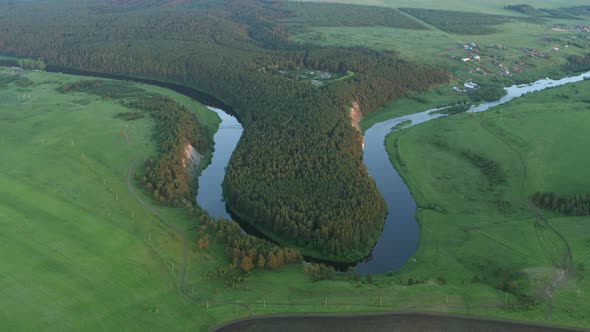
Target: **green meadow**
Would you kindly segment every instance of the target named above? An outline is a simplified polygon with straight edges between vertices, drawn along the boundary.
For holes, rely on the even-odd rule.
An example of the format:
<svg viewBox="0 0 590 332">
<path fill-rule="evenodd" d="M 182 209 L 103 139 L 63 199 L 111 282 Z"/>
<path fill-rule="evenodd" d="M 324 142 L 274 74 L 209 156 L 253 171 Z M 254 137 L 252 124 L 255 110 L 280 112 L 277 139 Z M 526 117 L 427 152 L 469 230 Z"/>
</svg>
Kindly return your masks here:
<svg viewBox="0 0 590 332">
<path fill-rule="evenodd" d="M 198 249 L 196 243 L 200 212 L 190 217 L 184 210 L 158 207 L 136 182 L 134 174 L 141 174 L 143 161 L 156 153 L 151 137 L 153 120 L 149 117 L 127 122 L 113 116 L 128 110 L 119 103 L 83 93 L 57 93 L 58 86 L 87 78 L 65 75 L 25 71 L 19 75 L 32 83 L 18 85 L 13 81 L 0 85 L 0 224 L 0 328 L 9 331 L 48 330 L 70 331 L 137 330 L 189 330 L 204 331 L 229 320 L 254 314 L 309 312 L 369 312 L 399 310 L 417 310 L 458 313 L 527 320 L 542 320 L 549 308 L 544 300 L 526 312 L 504 308 L 509 303 L 519 303 L 518 293 L 501 290 L 497 284 L 505 279 L 489 266 L 502 267 L 503 271 L 526 271 L 533 282 L 516 273 L 520 288 L 534 294 L 557 273 L 552 256 L 539 253 L 539 240 L 558 254 L 561 243 L 551 233 L 536 229 L 531 215 L 515 203 L 512 214 L 500 217 L 486 197 L 466 176 L 454 178 L 453 188 L 465 188 L 460 197 L 441 193 L 429 187 L 424 190 L 418 180 L 409 181 L 420 203 L 438 204 L 449 211 L 442 219 L 432 210 L 421 209 L 419 213 L 422 230 L 420 249 L 408 265 L 400 271 L 375 276 L 339 275 L 333 280 L 312 282 L 299 264 L 272 271 L 256 271 L 246 275 L 235 288 L 227 286 L 222 278 L 211 277 L 211 272 L 229 265 L 222 246 L 214 239 L 208 249 Z M 587 327 L 590 323 L 583 307 L 572 309 L 574 305 L 585 306 L 584 292 L 589 286 L 586 281 L 570 278 L 553 292 L 552 313 L 546 322 Z M 432 133 L 429 126 L 474 124 L 468 129 L 478 132 L 477 119 L 461 115 L 402 131 L 399 145 L 406 164 L 417 163 L 407 177 L 432 163 L 421 160 L 418 145 L 408 139 L 427 140 Z M 551 222 L 567 238 L 577 264 L 587 262 L 590 256 L 584 218 L 560 218 L 552 215 Z M 155 94 L 168 95 L 189 107 L 213 132 L 219 121 L 215 114 L 186 97 L 161 88 L 125 82 Z M 551 183 L 556 185 L 575 178 L 565 161 L 557 164 L 548 157 L 546 163 L 562 176 Z M 494 145 L 503 155 L 502 160 L 517 175 L 511 151 L 483 135 L 480 143 Z M 561 117 L 572 112 L 571 126 L 584 126 L 584 112 L 574 110 L 587 104 L 575 102 L 570 110 L 554 114 Z M 518 176 L 506 185 L 505 200 L 519 201 Z M 449 168 L 480 180 L 478 172 L 449 157 L 458 168 Z M 537 189 L 546 182 L 531 169 L 527 186 Z M 5 83 L 14 75 L 11 69 L 1 68 L 0 79 Z M 560 141 L 560 146 L 544 145 L 544 149 L 563 150 L 568 141 Z M 529 119 L 522 117 L 498 119 L 502 124 Z M 473 209 L 459 209 L 464 198 L 468 196 Z M 481 230 L 464 232 L 464 227 L 482 226 Z M 551 109 L 550 103 L 539 102 L 544 109 Z M 505 257 L 502 263 L 495 262 L 496 257 Z M 477 275 L 481 282 L 470 282 Z M 552 136 L 543 134 L 550 144 Z"/>
<path fill-rule="evenodd" d="M 0 249 L 2 260 L 0 267 L 0 324 L 5 331 L 30 330 L 105 330 L 184 329 L 201 324 L 209 318 L 205 315 L 195 315 L 190 301 L 179 295 L 178 284 L 181 263 L 182 243 L 174 232 L 163 224 L 131 194 L 130 186 L 136 187 L 133 175 L 128 182 L 128 174 L 156 152 L 151 139 L 153 121 L 148 118 L 127 122 L 112 117 L 126 109 L 117 103 L 80 93 L 60 94 L 54 89 L 81 78 L 56 74 L 27 72 L 21 75 L 34 83 L 24 88 L 11 83 L 0 87 Z M 202 121 L 214 127 L 219 121 L 216 115 L 186 97 L 156 87 L 137 85 L 148 91 L 168 95 L 185 104 L 199 115 Z M 158 209 L 162 218 L 175 222 L 183 231 L 191 226 L 181 210 Z M 0 70 L 0 79 L 5 80 L 13 75 L 9 69 Z"/>
<path fill-rule="evenodd" d="M 480 114 L 464 114 L 452 116 L 393 133 L 386 139 L 386 147 L 393 163 L 408 185 L 419 207 L 417 216 L 420 227 L 420 244 L 413 263 L 408 264 L 398 273 L 424 275 L 436 273 L 446 276 L 450 283 L 473 284 L 485 283 L 497 288 L 505 288 L 507 292 L 527 294 L 541 303 L 529 311 L 521 311 L 522 317 L 533 317 L 548 322 L 587 326 L 590 322 L 590 283 L 587 277 L 587 267 L 590 263 L 590 217 L 568 217 L 534 208 L 529 202 L 530 196 L 537 191 L 567 194 L 588 192 L 590 180 L 586 175 L 590 165 L 590 146 L 584 143 L 584 134 L 590 125 L 589 80 L 532 94 Z M 483 165 L 466 156 L 465 152 L 480 156 L 487 164 Z"/>
<path fill-rule="evenodd" d="M 432 9 L 468 11 L 479 12 L 489 14 L 493 14 L 506 15 L 506 11 L 502 8 L 506 5 L 524 3 L 543 8 L 550 8 L 554 9 L 564 7 L 587 5 L 587 2 L 583 0 L 546 0 L 542 1 L 536 0 L 509 1 L 501 0 L 491 0 L 483 2 L 455 0 L 438 1 L 436 0 L 344 0 L 293 0 L 297 2 L 311 2 L 334 3 L 339 3 L 363 5 L 394 8 L 407 7 Z"/>
</svg>

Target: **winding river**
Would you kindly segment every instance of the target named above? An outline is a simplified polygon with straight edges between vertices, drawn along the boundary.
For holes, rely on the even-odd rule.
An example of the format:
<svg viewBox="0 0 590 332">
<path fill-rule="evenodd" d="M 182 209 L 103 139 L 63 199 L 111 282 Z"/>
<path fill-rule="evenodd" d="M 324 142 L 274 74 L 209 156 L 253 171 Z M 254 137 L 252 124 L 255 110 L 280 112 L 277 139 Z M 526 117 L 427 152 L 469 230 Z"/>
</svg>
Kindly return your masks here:
<svg viewBox="0 0 590 332">
<path fill-rule="evenodd" d="M 439 109 L 430 109 L 425 111 L 388 120 L 375 124 L 365 132 L 365 148 L 363 160 L 369 172 L 389 207 L 389 211 L 381 234 L 370 255 L 355 266 L 360 274 L 373 274 L 389 272 L 398 269 L 409 260 L 417 249 L 419 237 L 419 227 L 415 218 L 416 204 L 409 189 L 392 165 L 384 145 L 385 138 L 399 123 L 410 120 L 410 124 L 404 128 L 445 116 L 433 112 Z M 222 121 L 219 129 L 214 138 L 215 150 L 211 164 L 203 171 L 199 179 L 199 188 L 196 201 L 213 217 L 222 217 L 230 219 L 222 195 L 221 186 L 227 165 L 241 135 L 242 129 L 235 117 L 229 115 L 217 108 L 210 108 L 219 115 Z M 530 84 L 513 86 L 506 88 L 506 95 L 499 100 L 470 107 L 469 112 L 484 112 L 495 106 L 503 104 L 528 93 L 580 81 L 590 76 L 590 72 L 557 80 L 542 79 Z"/>
<path fill-rule="evenodd" d="M 415 218 L 416 204 L 407 186 L 392 165 L 384 145 L 385 138 L 399 123 L 410 120 L 410 124 L 404 128 L 445 116 L 432 112 L 439 109 L 432 109 L 388 120 L 376 124 L 365 131 L 365 140 L 364 163 L 389 207 L 389 211 L 381 234 L 369 256 L 355 266 L 360 274 L 373 274 L 389 272 L 398 269 L 410 259 L 417 248 L 419 237 L 419 228 Z M 68 74 L 132 81 L 150 84 L 170 89 L 190 97 L 207 106 L 221 118 L 220 126 L 214 137 L 215 146 L 211 162 L 199 177 L 199 186 L 196 199 L 199 205 L 215 218 L 220 217 L 232 219 L 226 209 L 221 187 L 229 160 L 240 139 L 243 130 L 241 125 L 233 114 L 231 107 L 212 96 L 192 88 L 172 83 L 113 74 L 99 73 L 53 66 L 48 66 L 46 70 L 50 72 L 60 72 Z M 471 107 L 467 112 L 484 112 L 495 106 L 503 104 L 528 93 L 581 81 L 585 78 L 590 78 L 590 71 L 582 74 L 557 80 L 543 79 L 524 85 L 516 85 L 506 88 L 507 94 L 499 100 Z M 11 66 L 17 65 L 11 61 L 0 61 L 0 65 Z"/>
</svg>

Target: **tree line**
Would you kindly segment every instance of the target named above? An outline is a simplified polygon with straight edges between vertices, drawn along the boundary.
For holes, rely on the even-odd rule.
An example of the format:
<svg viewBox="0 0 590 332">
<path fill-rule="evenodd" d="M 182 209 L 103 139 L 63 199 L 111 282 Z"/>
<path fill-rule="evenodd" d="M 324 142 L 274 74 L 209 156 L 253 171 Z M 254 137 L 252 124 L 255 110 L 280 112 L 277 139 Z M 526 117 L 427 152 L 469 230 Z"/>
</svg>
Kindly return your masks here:
<svg viewBox="0 0 590 332">
<path fill-rule="evenodd" d="M 281 247 L 266 240 L 250 235 L 243 234 L 237 223 L 220 218 L 216 222 L 207 217 L 206 220 L 200 228 L 197 237 L 198 248 L 202 250 L 208 249 L 210 244 L 209 236 L 213 236 L 225 245 L 225 251 L 226 255 L 231 262 L 230 269 L 234 270 L 238 270 L 246 273 L 256 269 L 266 269 L 273 270 L 287 264 L 301 263 L 302 259 L 300 252 L 293 248 Z"/>
<path fill-rule="evenodd" d="M 532 197 L 532 200 L 534 204 L 542 208 L 564 214 L 570 216 L 585 216 L 590 215 L 590 193 L 581 193 L 562 195 L 552 192 L 535 192 Z"/>
</svg>

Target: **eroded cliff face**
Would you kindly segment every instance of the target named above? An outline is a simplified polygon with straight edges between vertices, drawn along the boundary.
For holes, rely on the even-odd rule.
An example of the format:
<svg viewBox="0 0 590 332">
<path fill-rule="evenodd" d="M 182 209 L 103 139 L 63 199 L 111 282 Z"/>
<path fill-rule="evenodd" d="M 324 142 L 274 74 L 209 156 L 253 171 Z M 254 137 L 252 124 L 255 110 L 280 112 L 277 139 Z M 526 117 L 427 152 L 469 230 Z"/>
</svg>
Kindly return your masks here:
<svg viewBox="0 0 590 332">
<path fill-rule="evenodd" d="M 361 131 L 360 126 L 359 124 L 362 119 L 363 115 L 361 111 L 359 103 L 356 101 L 354 101 L 351 107 L 350 112 L 350 117 L 352 126 L 358 130 L 360 133 Z M 362 147 L 363 151 L 364 149 L 364 140 L 363 136 L 360 136 L 360 143 Z"/>
<path fill-rule="evenodd" d="M 186 144 L 182 161 L 183 165 L 187 170 L 191 176 L 195 175 L 202 160 L 203 160 L 203 156 L 198 153 L 191 144 Z"/>
</svg>

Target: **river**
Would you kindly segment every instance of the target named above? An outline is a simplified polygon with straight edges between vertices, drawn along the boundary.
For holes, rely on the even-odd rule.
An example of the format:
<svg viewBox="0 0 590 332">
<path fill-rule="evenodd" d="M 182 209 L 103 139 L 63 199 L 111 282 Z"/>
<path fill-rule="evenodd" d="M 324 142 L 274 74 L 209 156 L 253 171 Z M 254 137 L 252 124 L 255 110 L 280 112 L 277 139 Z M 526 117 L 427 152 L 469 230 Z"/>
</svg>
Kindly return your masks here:
<svg viewBox="0 0 590 332">
<path fill-rule="evenodd" d="M 227 165 L 232 154 L 241 136 L 243 129 L 237 118 L 229 114 L 218 108 L 207 106 L 210 110 L 215 112 L 220 118 L 221 122 L 218 129 L 214 136 L 214 150 L 211 162 L 202 172 L 198 180 L 199 186 L 196 199 L 199 206 L 206 210 L 211 217 L 218 218 L 232 219 L 227 211 L 223 197 L 221 185 L 224 179 Z"/>
<path fill-rule="evenodd" d="M 405 128 L 446 116 L 432 112 L 439 109 L 430 109 L 425 111 L 388 120 L 376 124 L 364 132 L 365 149 L 363 160 L 371 176 L 376 183 L 389 208 L 382 232 L 370 255 L 355 266 L 360 274 L 376 274 L 397 270 L 409 260 L 417 249 L 419 238 L 419 227 L 415 219 L 416 205 L 409 189 L 392 165 L 384 145 L 385 138 L 400 122 L 411 121 Z M 199 179 L 199 188 L 197 196 L 198 203 L 214 218 L 220 217 L 231 219 L 225 208 L 221 187 L 228 162 L 240 138 L 242 129 L 235 117 L 227 114 L 216 108 L 210 108 L 222 118 L 220 127 L 214 138 L 215 146 L 212 162 L 202 173 Z M 503 104 L 528 93 L 579 81 L 590 76 L 590 72 L 557 80 L 542 79 L 528 85 L 516 85 L 506 88 L 506 95 L 499 100 L 472 106 L 467 112 L 484 112 L 495 106 Z"/>
</svg>

